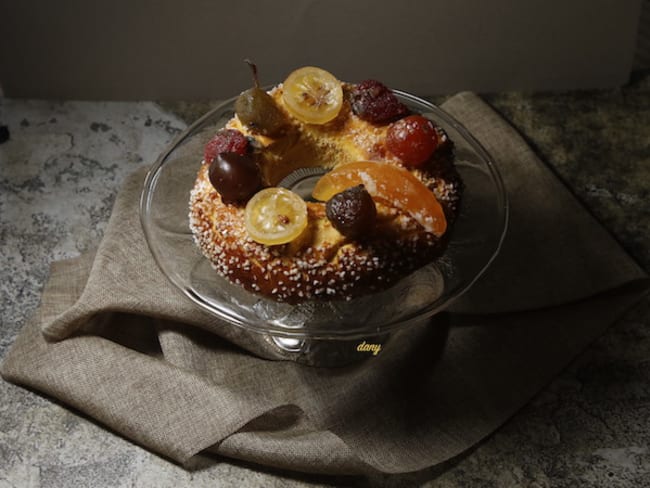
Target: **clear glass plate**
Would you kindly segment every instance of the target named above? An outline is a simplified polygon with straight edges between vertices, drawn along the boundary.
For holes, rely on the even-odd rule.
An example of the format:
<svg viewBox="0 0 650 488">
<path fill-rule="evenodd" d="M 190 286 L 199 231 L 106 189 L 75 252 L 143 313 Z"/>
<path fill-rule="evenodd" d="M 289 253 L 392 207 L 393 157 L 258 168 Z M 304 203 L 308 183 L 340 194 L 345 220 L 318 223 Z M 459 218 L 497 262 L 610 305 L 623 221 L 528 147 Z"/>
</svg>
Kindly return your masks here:
<svg viewBox="0 0 650 488">
<path fill-rule="evenodd" d="M 276 302 L 248 292 L 218 275 L 194 243 L 189 226 L 189 198 L 202 158 L 204 145 L 233 115 L 234 99 L 228 100 L 202 117 L 184 132 L 159 158 L 147 175 L 141 201 L 141 219 L 146 240 L 159 267 L 172 283 L 199 306 L 232 325 L 279 338 L 299 341 L 306 338 L 321 340 L 351 340 L 381 335 L 431 317 L 468 289 L 486 269 L 498 253 L 507 227 L 508 205 L 501 178 L 490 156 L 463 126 L 438 107 L 409 94 L 397 91 L 396 96 L 415 113 L 421 113 L 443 128 L 455 144 L 456 166 L 463 180 L 464 188 L 459 216 L 453 227 L 449 246 L 441 258 L 406 277 L 389 289 L 347 301 L 310 301 L 297 305 Z"/>
</svg>

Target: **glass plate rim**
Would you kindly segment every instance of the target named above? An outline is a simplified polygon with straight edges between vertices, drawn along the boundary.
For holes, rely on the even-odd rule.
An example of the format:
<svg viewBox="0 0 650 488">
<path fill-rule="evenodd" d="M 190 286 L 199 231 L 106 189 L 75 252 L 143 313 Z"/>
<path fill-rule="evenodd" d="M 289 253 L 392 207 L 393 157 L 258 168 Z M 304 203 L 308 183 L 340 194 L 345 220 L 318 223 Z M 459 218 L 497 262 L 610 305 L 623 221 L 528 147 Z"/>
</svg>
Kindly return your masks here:
<svg viewBox="0 0 650 488">
<path fill-rule="evenodd" d="M 152 232 L 146 218 L 152 199 L 152 193 L 147 190 L 152 188 L 160 174 L 160 170 L 170 154 L 210 118 L 233 104 L 237 97 L 232 97 L 219 103 L 193 122 L 166 147 L 151 166 L 145 177 L 140 198 L 139 216 L 146 243 L 158 268 L 168 281 L 201 309 L 232 325 L 257 333 L 285 338 L 301 338 L 332 340 L 350 340 L 388 333 L 428 319 L 448 307 L 472 287 L 486 271 L 500 253 L 509 226 L 510 212 L 510 204 L 503 180 L 494 160 L 490 154 L 467 128 L 442 108 L 415 95 L 397 89 L 393 90 L 396 95 L 424 108 L 455 129 L 481 158 L 486 167 L 495 186 L 501 209 L 501 232 L 489 257 L 475 274 L 449 295 L 438 299 L 422 309 L 376 327 L 371 334 L 368 330 L 332 331 L 317 331 L 283 327 L 267 323 L 262 327 L 248 323 L 211 306 L 209 302 L 169 274 L 161 262 L 161 258 L 152 242 Z"/>
</svg>

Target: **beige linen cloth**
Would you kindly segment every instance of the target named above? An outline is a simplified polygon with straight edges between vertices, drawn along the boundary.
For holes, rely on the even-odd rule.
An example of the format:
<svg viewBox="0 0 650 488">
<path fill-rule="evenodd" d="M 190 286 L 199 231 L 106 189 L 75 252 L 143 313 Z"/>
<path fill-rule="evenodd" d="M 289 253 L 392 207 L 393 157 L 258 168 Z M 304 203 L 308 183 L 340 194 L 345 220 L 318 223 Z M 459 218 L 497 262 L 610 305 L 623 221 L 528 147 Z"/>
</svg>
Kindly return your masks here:
<svg viewBox="0 0 650 488">
<path fill-rule="evenodd" d="M 37 316 L 25 326 L 4 360 L 1 372 L 4 379 L 35 389 L 81 411 L 142 446 L 181 463 L 206 450 L 225 456 L 279 468 L 316 473 L 410 472 L 439 464 L 465 451 L 499 427 L 557 374 L 569 361 L 641 297 L 647 287 L 647 276 L 548 170 L 513 129 L 475 95 L 466 92 L 449 99 L 442 107 L 464 124 L 490 152 L 503 176 L 511 204 L 511 224 L 501 253 L 486 275 L 444 315 L 450 320 L 411 327 L 391 340 L 390 347 L 375 358 L 341 368 L 325 369 L 269 359 L 264 344 L 247 341 L 247 333 L 230 327 L 200 310 L 167 282 L 154 262 L 145 243 L 138 217 L 138 200 L 144 174 L 140 171 L 128 180 L 118 198 L 104 238 L 96 253 L 54 264 Z"/>
</svg>

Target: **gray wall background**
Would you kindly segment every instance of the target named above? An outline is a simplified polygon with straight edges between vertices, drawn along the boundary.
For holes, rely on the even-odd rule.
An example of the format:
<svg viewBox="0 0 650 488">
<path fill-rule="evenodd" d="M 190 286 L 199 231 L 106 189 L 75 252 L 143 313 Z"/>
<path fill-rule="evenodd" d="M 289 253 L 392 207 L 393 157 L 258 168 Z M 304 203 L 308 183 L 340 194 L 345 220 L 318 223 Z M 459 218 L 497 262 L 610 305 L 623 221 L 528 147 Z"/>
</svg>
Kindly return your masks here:
<svg viewBox="0 0 650 488">
<path fill-rule="evenodd" d="M 198 0 L 98 0 L 0 0 L 0 84 L 5 96 L 65 99 L 192 99 L 229 97 L 250 83 L 249 71 L 242 61 L 247 56 L 258 64 L 263 84 L 279 82 L 293 69 L 306 64 L 318 65 L 349 81 L 376 77 L 391 86 L 427 96 L 458 91 L 547 90 L 614 87 L 627 82 L 632 67 L 647 62 L 635 54 L 640 41 L 642 0 L 373 0 L 256 0 L 220 1 Z"/>
</svg>

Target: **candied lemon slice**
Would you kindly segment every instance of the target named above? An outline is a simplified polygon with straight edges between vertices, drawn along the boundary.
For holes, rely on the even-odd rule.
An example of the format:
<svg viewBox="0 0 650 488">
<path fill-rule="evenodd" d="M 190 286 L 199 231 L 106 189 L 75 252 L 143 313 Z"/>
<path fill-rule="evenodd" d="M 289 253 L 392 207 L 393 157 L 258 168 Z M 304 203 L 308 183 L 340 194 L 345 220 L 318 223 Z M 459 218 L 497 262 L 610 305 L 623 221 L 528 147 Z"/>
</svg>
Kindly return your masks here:
<svg viewBox="0 0 650 488">
<path fill-rule="evenodd" d="M 287 243 L 298 237 L 308 224 L 306 202 L 297 194 L 287 189 L 276 187 L 271 187 L 258 192 L 248 202 L 245 209 L 245 224 L 250 237 L 257 242 L 267 245 L 275 245 Z"/>
<path fill-rule="evenodd" d="M 341 82 L 329 72 L 317 67 L 303 67 L 292 72 L 283 83 L 283 89 L 282 98 L 287 108 L 293 116 L 304 122 L 314 124 L 324 124 L 334 119 L 340 112 L 343 102 L 343 94 Z"/>
<path fill-rule="evenodd" d="M 433 193 L 425 185 L 406 169 L 384 163 L 361 161 L 341 165 L 323 176 L 317 183 L 313 190 L 312 195 L 317 200 L 326 201 L 334 195 L 348 188 L 358 185 L 363 184 L 370 195 L 376 200 L 404 211 L 413 218 L 428 232 L 441 236 L 446 230 L 447 224 L 443 209 Z"/>
</svg>

